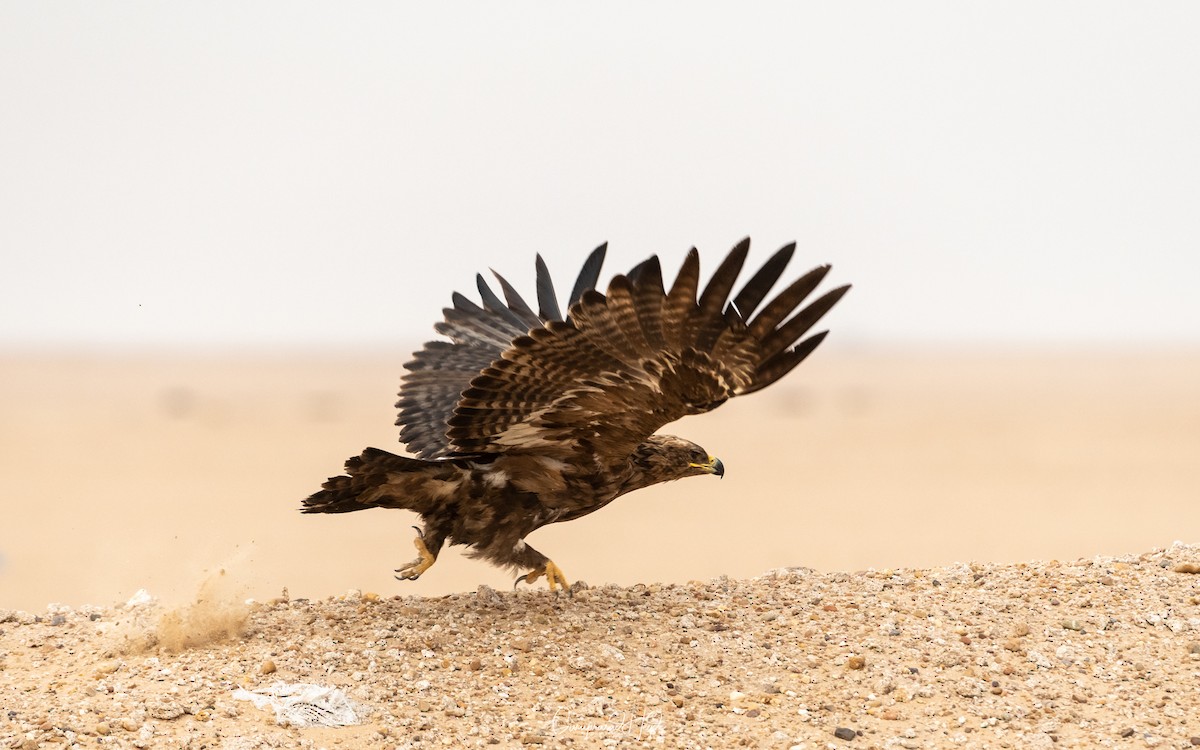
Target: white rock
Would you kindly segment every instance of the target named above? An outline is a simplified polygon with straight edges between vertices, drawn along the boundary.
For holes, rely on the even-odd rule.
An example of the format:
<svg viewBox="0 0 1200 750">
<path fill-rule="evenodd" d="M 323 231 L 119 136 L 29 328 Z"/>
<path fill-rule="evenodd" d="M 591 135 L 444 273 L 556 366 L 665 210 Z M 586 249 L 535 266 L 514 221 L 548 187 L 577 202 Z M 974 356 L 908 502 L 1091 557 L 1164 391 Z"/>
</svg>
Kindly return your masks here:
<svg viewBox="0 0 1200 750">
<path fill-rule="evenodd" d="M 123 606 L 127 609 L 131 609 L 152 604 L 156 599 L 150 595 L 146 589 L 138 589 Z"/>
</svg>

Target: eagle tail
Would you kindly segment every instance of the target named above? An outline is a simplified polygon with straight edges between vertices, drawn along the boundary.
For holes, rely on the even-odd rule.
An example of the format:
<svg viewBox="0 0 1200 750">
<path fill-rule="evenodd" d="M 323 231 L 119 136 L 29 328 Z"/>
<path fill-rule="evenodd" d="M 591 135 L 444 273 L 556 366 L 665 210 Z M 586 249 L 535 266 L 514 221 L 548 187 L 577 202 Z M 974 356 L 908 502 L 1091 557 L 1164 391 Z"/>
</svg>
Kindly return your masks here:
<svg viewBox="0 0 1200 750">
<path fill-rule="evenodd" d="M 313 494 L 303 501 L 302 513 L 344 513 L 375 507 L 401 508 L 422 512 L 429 495 L 421 491 L 430 471 L 438 469 L 441 462 L 432 462 L 399 456 L 376 448 L 366 448 L 361 455 L 350 458 L 345 465 L 346 475 L 332 477 L 322 484 L 323 489 Z"/>
</svg>

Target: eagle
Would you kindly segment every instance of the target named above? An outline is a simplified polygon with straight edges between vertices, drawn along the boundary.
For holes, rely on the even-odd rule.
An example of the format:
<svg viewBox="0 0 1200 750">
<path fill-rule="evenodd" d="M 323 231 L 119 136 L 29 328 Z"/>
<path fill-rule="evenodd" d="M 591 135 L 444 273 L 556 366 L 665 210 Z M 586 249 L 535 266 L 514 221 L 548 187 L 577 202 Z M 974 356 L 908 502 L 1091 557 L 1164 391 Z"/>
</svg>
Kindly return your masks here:
<svg viewBox="0 0 1200 750">
<path fill-rule="evenodd" d="M 560 567 L 525 541 L 537 528 L 590 515 L 624 494 L 660 483 L 700 475 L 724 476 L 724 464 L 692 441 L 656 432 L 676 419 L 713 410 L 731 398 L 761 390 L 787 374 L 815 350 L 828 332 L 805 335 L 849 290 L 849 284 L 830 290 L 800 309 L 831 269 L 822 264 L 800 276 L 763 304 L 795 252 L 795 242 L 778 250 L 733 294 L 751 245 L 748 237 L 733 247 L 700 290 L 699 252 L 693 247 L 667 291 L 657 255 L 612 278 L 603 294 L 596 287 L 607 244 L 589 254 L 574 284 L 564 315 L 544 259 L 535 258 L 537 312 L 494 270 L 503 299 L 477 274 L 481 305 L 456 292 L 435 330 L 449 340 L 428 341 L 405 366 L 398 402 L 400 437 L 411 458 L 371 447 L 346 462 L 344 475 L 332 477 L 303 502 L 303 513 L 342 513 L 374 508 L 406 509 L 421 516 L 415 541 L 418 557 L 395 571 L 397 580 L 416 580 L 433 565 L 444 543 L 467 546 L 467 555 L 521 572 L 516 584 L 545 578 L 551 591 L 571 588 Z"/>
</svg>

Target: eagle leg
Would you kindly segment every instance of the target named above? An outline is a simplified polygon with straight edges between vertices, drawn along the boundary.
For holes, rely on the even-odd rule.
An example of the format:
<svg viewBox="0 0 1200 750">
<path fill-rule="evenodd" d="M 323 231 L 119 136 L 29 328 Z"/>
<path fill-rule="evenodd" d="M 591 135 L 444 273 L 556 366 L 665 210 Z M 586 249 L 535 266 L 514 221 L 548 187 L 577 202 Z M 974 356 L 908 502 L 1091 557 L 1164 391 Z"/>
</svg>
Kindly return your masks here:
<svg viewBox="0 0 1200 750">
<path fill-rule="evenodd" d="M 544 565 L 523 576 L 517 577 L 514 587 L 514 590 L 521 581 L 532 584 L 540 577 L 545 576 L 551 592 L 556 591 L 556 586 L 561 585 L 564 591 L 571 593 L 570 585 L 561 569 L 548 558 Z"/>
<path fill-rule="evenodd" d="M 419 527 L 413 526 L 417 533 L 413 543 L 418 552 L 418 557 L 408 564 L 394 571 L 396 580 L 416 580 L 433 565 L 442 544 L 442 538 L 432 537 L 428 546 L 424 532 Z"/>
</svg>

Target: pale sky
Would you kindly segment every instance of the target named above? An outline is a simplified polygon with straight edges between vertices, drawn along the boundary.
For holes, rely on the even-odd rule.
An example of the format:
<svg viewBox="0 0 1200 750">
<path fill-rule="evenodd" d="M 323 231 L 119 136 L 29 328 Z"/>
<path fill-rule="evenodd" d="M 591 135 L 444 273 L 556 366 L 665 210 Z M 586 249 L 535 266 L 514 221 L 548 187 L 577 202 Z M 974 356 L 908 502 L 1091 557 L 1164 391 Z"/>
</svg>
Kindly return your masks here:
<svg viewBox="0 0 1200 750">
<path fill-rule="evenodd" d="M 656 251 L 672 277 L 688 247 L 697 245 L 707 271 L 742 235 L 753 237 L 752 264 L 789 240 L 800 243 L 793 272 L 832 262 L 831 282 L 856 287 L 826 321 L 842 343 L 1200 344 L 1200 3 L 701 3 L 52 3 L 3 1 L 0 6 L 0 346 L 269 346 L 404 345 L 429 333 L 453 289 L 473 293 L 473 272 L 494 266 L 532 298 L 533 253 L 542 252 L 565 292 L 586 252 L 605 239 L 611 244 L 607 272 L 623 270 Z"/>
</svg>

